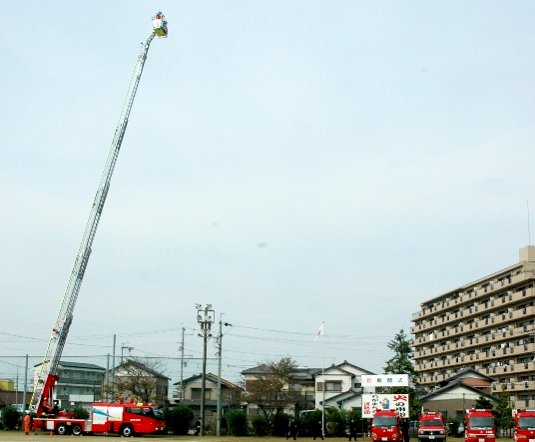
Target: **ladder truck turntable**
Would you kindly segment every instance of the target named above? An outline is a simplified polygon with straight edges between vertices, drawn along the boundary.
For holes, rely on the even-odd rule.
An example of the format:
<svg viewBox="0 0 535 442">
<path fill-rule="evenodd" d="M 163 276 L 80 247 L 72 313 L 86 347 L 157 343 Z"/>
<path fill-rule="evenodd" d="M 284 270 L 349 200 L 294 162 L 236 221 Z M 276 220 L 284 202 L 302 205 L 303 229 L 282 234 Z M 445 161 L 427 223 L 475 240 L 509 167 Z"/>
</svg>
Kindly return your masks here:
<svg viewBox="0 0 535 442">
<path fill-rule="evenodd" d="M 112 176 L 126 130 L 129 118 L 151 42 L 155 37 L 166 38 L 168 34 L 167 23 L 162 12 L 158 11 L 152 18 L 153 29 L 148 37 L 142 43 L 124 105 L 114 135 L 105 166 L 90 212 L 79 249 L 64 293 L 59 312 L 51 333 L 42 363 L 34 381 L 34 387 L 29 408 L 35 413 L 34 428 L 44 429 L 61 434 L 67 433 L 80 434 L 84 432 L 118 432 L 127 437 L 135 432 L 155 432 L 164 430 L 162 417 L 151 418 L 154 422 L 152 427 L 136 424 L 147 419 L 158 414 L 154 404 L 119 403 L 115 404 L 93 403 L 90 420 L 74 419 L 71 413 L 54 410 L 49 405 L 53 400 L 55 387 L 59 378 L 57 371 L 70 327 L 72 323 L 74 309 L 91 252 L 93 243 L 110 185 Z M 128 419 L 127 411 L 132 411 L 137 417 L 125 424 L 121 419 Z M 105 424 L 101 416 L 106 416 Z"/>
</svg>

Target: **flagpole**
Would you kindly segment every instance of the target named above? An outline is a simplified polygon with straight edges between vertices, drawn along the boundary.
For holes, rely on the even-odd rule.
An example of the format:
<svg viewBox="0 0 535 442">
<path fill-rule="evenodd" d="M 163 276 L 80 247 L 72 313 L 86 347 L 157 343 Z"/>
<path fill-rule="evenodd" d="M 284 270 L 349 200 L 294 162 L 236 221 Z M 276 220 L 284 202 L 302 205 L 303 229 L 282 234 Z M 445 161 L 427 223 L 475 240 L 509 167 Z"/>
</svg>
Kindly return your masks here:
<svg viewBox="0 0 535 442">
<path fill-rule="evenodd" d="M 321 425 L 321 429 L 322 439 L 326 438 L 325 437 L 325 392 L 326 388 L 325 373 L 325 358 L 324 339 L 322 339 L 322 377 L 323 381 L 322 398 L 322 408 Z M 324 321 L 321 321 L 321 323 L 314 340 L 315 341 L 324 334 Z"/>
<path fill-rule="evenodd" d="M 324 385 L 323 384 L 322 403 L 322 439 L 326 438 L 325 437 L 325 392 L 326 388 L 325 369 L 325 344 L 324 346 L 325 337 L 323 336 L 322 343 L 322 374 Z M 321 331 L 324 336 L 325 332 L 324 325 L 324 321 L 322 321 L 321 324 Z"/>
</svg>

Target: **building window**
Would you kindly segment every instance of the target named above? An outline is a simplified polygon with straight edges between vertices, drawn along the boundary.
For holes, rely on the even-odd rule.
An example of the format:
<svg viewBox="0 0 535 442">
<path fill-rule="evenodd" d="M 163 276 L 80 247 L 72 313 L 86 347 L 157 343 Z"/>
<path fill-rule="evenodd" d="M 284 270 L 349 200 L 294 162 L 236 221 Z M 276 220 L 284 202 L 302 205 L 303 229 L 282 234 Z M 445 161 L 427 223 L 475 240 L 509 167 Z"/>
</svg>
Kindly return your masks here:
<svg viewBox="0 0 535 442">
<path fill-rule="evenodd" d="M 341 392 L 342 390 L 342 382 L 340 381 L 326 381 L 325 384 L 325 389 L 326 391 L 330 391 Z"/>
</svg>

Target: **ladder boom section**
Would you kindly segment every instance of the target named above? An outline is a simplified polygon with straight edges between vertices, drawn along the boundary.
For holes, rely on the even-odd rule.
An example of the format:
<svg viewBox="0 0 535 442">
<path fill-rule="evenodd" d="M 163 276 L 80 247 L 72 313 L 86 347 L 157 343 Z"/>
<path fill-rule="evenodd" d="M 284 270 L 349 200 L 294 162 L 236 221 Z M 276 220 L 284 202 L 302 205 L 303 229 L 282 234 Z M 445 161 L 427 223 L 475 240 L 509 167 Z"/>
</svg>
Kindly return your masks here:
<svg viewBox="0 0 535 442">
<path fill-rule="evenodd" d="M 155 36 L 154 29 L 147 39 L 142 43 L 121 115 L 115 132 L 101 179 L 87 222 L 81 243 L 73 265 L 69 280 L 64 294 L 58 315 L 53 327 L 45 354 L 38 373 L 34 381 L 34 387 L 30 405 L 40 411 L 40 405 L 45 394 L 50 395 L 51 384 L 57 381 L 57 370 L 73 317 L 73 312 L 91 253 L 93 243 L 109 189 L 114 169 L 128 123 L 128 120 L 139 84 L 150 45 Z"/>
</svg>

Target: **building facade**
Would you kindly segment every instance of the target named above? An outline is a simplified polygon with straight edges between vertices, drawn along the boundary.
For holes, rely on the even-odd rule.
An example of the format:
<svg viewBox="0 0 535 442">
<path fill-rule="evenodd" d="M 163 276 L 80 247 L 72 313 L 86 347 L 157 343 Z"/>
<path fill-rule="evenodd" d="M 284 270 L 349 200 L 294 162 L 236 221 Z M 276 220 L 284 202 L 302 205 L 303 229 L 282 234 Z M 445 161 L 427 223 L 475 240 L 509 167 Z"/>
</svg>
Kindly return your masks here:
<svg viewBox="0 0 535 442">
<path fill-rule="evenodd" d="M 498 394 L 505 390 L 509 394 L 512 406 L 518 408 L 535 406 L 535 324 L 534 302 L 535 298 L 535 246 L 527 246 L 520 249 L 518 263 L 423 302 L 420 310 L 412 315 L 413 357 L 419 385 L 428 391 L 434 390 L 444 381 L 463 369 L 469 368 L 492 378 L 491 393 Z"/>
<path fill-rule="evenodd" d="M 205 399 L 204 403 L 205 421 L 205 426 L 215 426 L 217 418 L 217 408 L 219 385 L 221 388 L 221 404 L 222 416 L 228 411 L 234 409 L 239 409 L 241 405 L 242 388 L 224 379 L 219 379 L 217 375 L 208 372 L 205 377 Z M 175 402 L 191 407 L 194 413 L 194 420 L 200 417 L 200 411 L 202 399 L 202 374 L 198 374 L 190 377 L 174 384 L 177 388 L 173 398 Z M 179 391 L 182 387 L 182 392 Z"/>
<path fill-rule="evenodd" d="M 60 360 L 57 371 L 59 378 L 56 388 L 56 395 L 55 399 L 59 401 L 60 408 L 72 409 L 76 406 L 81 406 L 85 408 L 89 408 L 92 402 L 102 400 L 102 386 L 106 371 L 104 368 L 94 364 L 72 362 Z M 37 374 L 41 364 L 34 366 L 34 379 L 38 378 Z"/>
</svg>

